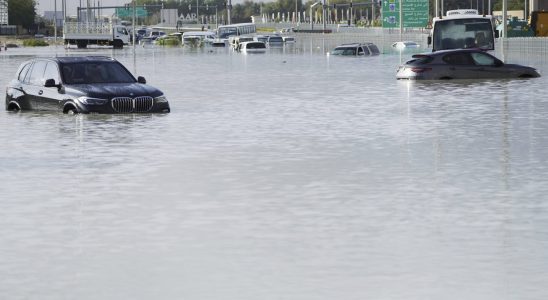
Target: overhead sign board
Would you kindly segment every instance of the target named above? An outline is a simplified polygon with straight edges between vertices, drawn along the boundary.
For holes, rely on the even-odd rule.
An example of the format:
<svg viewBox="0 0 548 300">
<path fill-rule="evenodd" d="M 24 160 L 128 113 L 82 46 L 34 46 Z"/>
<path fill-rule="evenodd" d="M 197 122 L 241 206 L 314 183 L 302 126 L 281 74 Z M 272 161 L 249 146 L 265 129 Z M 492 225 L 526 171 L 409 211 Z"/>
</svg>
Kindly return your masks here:
<svg viewBox="0 0 548 300">
<path fill-rule="evenodd" d="M 132 17 L 133 15 L 133 7 L 129 7 L 127 8 L 116 8 L 116 15 L 119 17 Z M 135 16 L 138 17 L 144 17 L 148 16 L 148 14 L 147 10 L 141 7 L 137 7 L 135 11 L 136 12 Z"/>
<path fill-rule="evenodd" d="M 407 28 L 418 27 L 426 27 L 429 20 L 429 0 L 403 0 L 402 4 L 403 12 L 403 27 Z M 399 0 L 384 0 L 382 3 L 382 12 L 383 28 L 399 28 L 400 26 L 399 20 L 400 16 L 399 10 L 400 6 Z"/>
</svg>

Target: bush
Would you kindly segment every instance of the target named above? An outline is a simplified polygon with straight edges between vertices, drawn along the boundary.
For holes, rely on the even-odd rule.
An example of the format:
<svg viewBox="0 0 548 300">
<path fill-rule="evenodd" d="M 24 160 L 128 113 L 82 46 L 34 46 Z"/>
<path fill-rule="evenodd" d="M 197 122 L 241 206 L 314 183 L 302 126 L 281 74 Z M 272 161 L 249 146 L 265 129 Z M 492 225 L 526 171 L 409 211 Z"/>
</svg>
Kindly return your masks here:
<svg viewBox="0 0 548 300">
<path fill-rule="evenodd" d="M 23 41 L 23 46 L 29 47 L 44 46 L 49 46 L 49 45 L 46 41 L 37 39 L 28 39 Z"/>
</svg>

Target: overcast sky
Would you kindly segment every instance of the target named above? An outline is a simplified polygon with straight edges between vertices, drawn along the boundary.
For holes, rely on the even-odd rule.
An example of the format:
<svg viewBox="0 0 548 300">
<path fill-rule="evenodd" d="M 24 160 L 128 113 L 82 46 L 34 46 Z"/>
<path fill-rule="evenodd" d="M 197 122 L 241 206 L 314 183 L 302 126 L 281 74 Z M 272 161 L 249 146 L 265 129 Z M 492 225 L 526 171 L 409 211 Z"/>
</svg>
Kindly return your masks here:
<svg viewBox="0 0 548 300">
<path fill-rule="evenodd" d="M 55 0 L 38 0 L 37 12 L 40 16 L 44 11 L 53 11 L 55 4 Z M 86 6 L 87 0 L 66 0 L 67 6 L 67 15 L 76 15 L 76 10 L 81 1 L 83 7 Z M 102 7 L 103 6 L 114 6 L 123 5 L 126 3 L 130 2 L 130 0 L 99 0 Z M 62 0 L 57 0 L 57 9 L 61 12 Z M 91 5 L 98 5 L 96 0 L 91 0 Z"/>
</svg>

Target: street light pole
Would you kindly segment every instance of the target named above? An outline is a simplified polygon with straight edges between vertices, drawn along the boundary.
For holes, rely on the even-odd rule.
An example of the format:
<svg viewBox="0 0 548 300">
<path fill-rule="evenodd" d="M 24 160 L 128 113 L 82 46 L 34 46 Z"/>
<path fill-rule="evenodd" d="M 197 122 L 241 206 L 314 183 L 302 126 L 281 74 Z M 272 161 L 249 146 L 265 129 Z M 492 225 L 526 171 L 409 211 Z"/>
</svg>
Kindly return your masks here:
<svg viewBox="0 0 548 300">
<path fill-rule="evenodd" d="M 403 41 L 403 7 L 403 0 L 399 0 L 399 13 L 400 37 L 400 41 Z"/>
<path fill-rule="evenodd" d="M 136 39 L 135 31 L 136 15 L 136 5 L 135 0 L 132 0 L 132 11 L 133 9 L 132 18 L 132 35 L 133 49 L 135 53 Z"/>
<path fill-rule="evenodd" d="M 298 15 L 298 0 L 295 0 L 295 12 L 294 21 L 295 25 L 297 23 Z"/>
<path fill-rule="evenodd" d="M 57 0 L 54 0 L 54 40 L 56 46 L 57 44 Z"/>
<path fill-rule="evenodd" d="M 313 23 L 314 25 L 313 17 L 313 13 L 312 11 L 315 6 L 321 3 L 321 2 L 318 1 L 318 2 L 313 3 L 310 7 L 310 17 L 309 15 L 311 26 L 312 31 L 314 26 Z"/>
<path fill-rule="evenodd" d="M 323 0 L 322 11 L 323 27 L 323 34 L 325 34 L 326 28 L 326 3 L 325 1 L 327 0 Z"/>
</svg>

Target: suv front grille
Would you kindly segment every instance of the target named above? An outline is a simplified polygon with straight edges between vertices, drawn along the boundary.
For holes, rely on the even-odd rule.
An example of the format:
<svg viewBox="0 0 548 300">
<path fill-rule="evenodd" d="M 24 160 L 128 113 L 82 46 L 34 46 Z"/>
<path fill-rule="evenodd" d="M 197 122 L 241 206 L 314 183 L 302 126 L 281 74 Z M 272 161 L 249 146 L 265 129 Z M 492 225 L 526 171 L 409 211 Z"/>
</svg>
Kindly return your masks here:
<svg viewBox="0 0 548 300">
<path fill-rule="evenodd" d="M 152 97 L 148 96 L 144 96 L 142 97 L 131 98 L 127 97 L 121 97 L 113 98 L 111 102 L 112 107 L 117 113 L 147 112 L 151 110 L 154 102 Z"/>
</svg>

